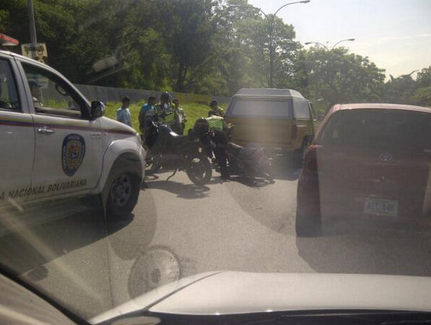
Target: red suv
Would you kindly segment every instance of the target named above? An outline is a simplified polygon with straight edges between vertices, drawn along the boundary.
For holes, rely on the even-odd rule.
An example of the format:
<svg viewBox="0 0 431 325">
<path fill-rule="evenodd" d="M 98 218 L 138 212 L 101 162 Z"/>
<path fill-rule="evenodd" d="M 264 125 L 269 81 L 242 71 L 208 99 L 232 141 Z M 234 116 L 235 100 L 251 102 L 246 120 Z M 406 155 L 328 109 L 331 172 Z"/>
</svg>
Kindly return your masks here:
<svg viewBox="0 0 431 325">
<path fill-rule="evenodd" d="M 348 218 L 363 219 L 367 217 L 382 220 L 407 220 L 420 219 L 428 222 L 431 210 L 431 178 L 430 169 L 431 147 L 431 108 L 390 104 L 362 104 L 338 104 L 330 109 L 317 134 L 313 145 L 309 147 L 305 155 L 303 169 L 298 182 L 297 199 L 296 232 L 298 236 L 318 236 L 321 232 L 323 220 L 338 218 Z"/>
</svg>

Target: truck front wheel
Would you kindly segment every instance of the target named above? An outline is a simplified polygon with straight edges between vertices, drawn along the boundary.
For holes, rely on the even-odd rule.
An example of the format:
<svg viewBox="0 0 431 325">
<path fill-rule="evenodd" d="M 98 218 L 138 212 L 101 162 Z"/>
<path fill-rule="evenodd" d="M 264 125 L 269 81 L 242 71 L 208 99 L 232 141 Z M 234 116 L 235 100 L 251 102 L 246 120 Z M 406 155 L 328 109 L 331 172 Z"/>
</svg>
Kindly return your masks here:
<svg viewBox="0 0 431 325">
<path fill-rule="evenodd" d="M 114 218 L 118 218 L 127 217 L 133 210 L 137 203 L 139 195 L 141 179 L 137 174 L 133 172 L 133 166 L 129 163 L 121 163 L 114 166 L 108 178 L 108 182 L 105 186 L 105 190 L 107 191 L 106 212 L 107 217 Z"/>
</svg>

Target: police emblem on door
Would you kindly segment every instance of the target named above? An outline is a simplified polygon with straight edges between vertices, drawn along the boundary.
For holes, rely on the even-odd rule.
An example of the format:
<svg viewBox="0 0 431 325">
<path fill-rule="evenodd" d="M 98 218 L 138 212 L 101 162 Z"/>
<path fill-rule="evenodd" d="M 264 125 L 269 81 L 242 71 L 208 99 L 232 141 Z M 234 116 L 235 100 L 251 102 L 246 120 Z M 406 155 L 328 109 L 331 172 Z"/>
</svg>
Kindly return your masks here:
<svg viewBox="0 0 431 325">
<path fill-rule="evenodd" d="M 62 146 L 62 158 L 61 156 L 62 163 L 62 167 L 64 172 L 67 176 L 72 177 L 77 171 L 81 165 L 83 161 L 85 154 L 86 147 L 85 146 L 85 141 L 83 137 L 77 134 L 69 134 L 64 138 Z"/>
</svg>

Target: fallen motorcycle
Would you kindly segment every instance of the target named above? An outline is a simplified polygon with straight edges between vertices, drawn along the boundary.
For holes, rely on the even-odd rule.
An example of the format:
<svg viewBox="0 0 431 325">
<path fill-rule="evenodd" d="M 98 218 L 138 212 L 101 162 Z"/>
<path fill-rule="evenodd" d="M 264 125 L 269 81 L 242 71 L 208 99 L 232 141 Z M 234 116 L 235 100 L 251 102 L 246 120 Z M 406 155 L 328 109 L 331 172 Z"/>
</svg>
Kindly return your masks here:
<svg viewBox="0 0 431 325">
<path fill-rule="evenodd" d="M 272 182 L 274 177 L 272 167 L 272 159 L 265 156 L 262 148 L 258 147 L 243 147 L 231 142 L 230 141 L 235 126 L 230 126 L 227 132 L 227 146 L 225 150 L 228 162 L 228 170 L 230 175 L 241 175 L 247 177 L 262 177 Z M 212 131 L 209 128 L 208 122 L 204 119 L 198 119 L 195 124 L 193 131 L 200 139 L 200 141 L 203 146 L 208 157 L 213 157 L 213 153 L 216 149 L 216 144 L 212 141 L 210 136 Z"/>
<path fill-rule="evenodd" d="M 264 153 L 262 148 L 248 147 L 243 147 L 231 142 L 229 142 L 226 152 L 228 158 L 229 166 L 229 172 L 231 175 L 236 174 L 242 175 L 248 177 L 261 177 L 266 179 L 272 182 L 274 178 L 272 167 L 272 159 L 267 157 Z"/>
<path fill-rule="evenodd" d="M 146 162 L 146 175 L 156 174 L 160 169 L 169 170 L 173 170 L 173 174 L 169 176 L 167 180 L 173 177 L 179 171 L 185 171 L 192 182 L 197 185 L 202 186 L 206 185 L 212 179 L 212 166 L 207 156 L 205 155 L 203 147 L 199 139 L 195 139 L 189 136 L 182 136 L 175 133 L 165 125 L 152 122 L 150 124 L 151 130 L 146 139 L 149 146 L 149 150 Z"/>
</svg>

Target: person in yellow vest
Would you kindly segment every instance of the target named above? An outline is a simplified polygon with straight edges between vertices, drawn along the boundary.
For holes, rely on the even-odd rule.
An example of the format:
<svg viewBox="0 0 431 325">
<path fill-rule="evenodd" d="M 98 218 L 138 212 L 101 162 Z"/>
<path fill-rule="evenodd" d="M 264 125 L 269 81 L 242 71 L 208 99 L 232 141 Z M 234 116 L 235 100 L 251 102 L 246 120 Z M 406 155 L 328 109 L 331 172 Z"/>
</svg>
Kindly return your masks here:
<svg viewBox="0 0 431 325">
<path fill-rule="evenodd" d="M 160 103 L 156 106 L 156 110 L 158 117 L 159 115 L 160 122 L 166 125 L 175 131 L 175 127 L 178 123 L 178 115 L 175 111 L 174 107 L 171 103 L 171 98 L 168 92 L 163 92 L 161 95 L 160 99 Z"/>
<path fill-rule="evenodd" d="M 213 115 L 224 117 L 225 113 L 224 109 L 218 106 L 218 104 L 217 100 L 212 100 L 210 103 L 210 110 L 208 113 L 208 115 L 209 117 Z"/>
<path fill-rule="evenodd" d="M 205 119 L 208 121 L 209 127 L 211 130 L 215 130 L 224 133 L 222 134 L 226 134 L 227 129 L 228 131 L 228 126 L 223 117 L 219 116 L 212 114 L 214 115 L 211 115 L 207 118 Z"/>
<path fill-rule="evenodd" d="M 209 130 L 210 130 L 209 134 L 210 140 L 214 142 L 216 146 L 214 152 L 217 162 L 220 165 L 221 179 L 225 181 L 231 178 L 230 177 L 227 167 L 227 159 L 226 150 L 228 146 L 228 141 L 226 135 L 229 129 L 223 117 L 214 114 L 210 114 L 210 116 L 205 119 L 208 123 Z"/>
<path fill-rule="evenodd" d="M 184 133 L 185 126 L 187 121 L 187 117 L 184 111 L 180 106 L 180 103 L 178 98 L 175 98 L 172 102 L 174 106 L 174 108 L 178 116 L 178 123 L 176 126 L 177 130 L 176 133 L 183 135 Z"/>
</svg>

